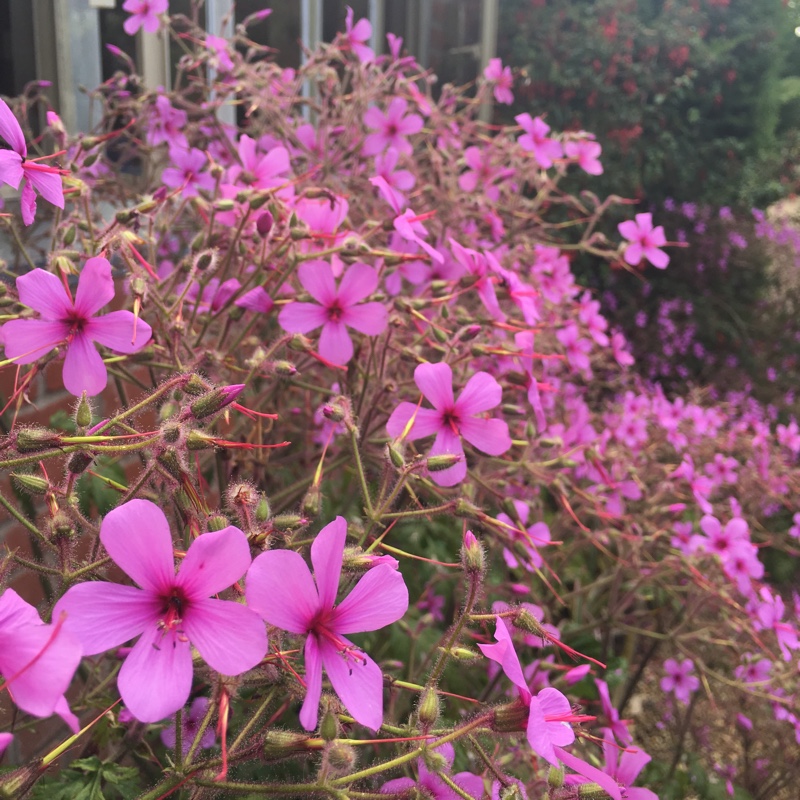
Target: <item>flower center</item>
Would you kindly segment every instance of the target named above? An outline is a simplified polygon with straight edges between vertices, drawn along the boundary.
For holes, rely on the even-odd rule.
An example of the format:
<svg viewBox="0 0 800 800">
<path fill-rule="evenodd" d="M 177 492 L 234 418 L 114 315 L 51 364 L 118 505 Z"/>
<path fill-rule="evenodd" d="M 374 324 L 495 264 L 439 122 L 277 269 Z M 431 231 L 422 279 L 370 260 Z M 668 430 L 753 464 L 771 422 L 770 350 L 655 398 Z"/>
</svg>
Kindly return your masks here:
<svg viewBox="0 0 800 800">
<path fill-rule="evenodd" d="M 460 432 L 458 426 L 460 423 L 460 417 L 455 409 L 447 409 L 442 416 L 442 424 L 445 426 L 450 427 L 457 436 L 460 436 Z"/>
<path fill-rule="evenodd" d="M 83 332 L 87 321 L 85 317 L 78 314 L 77 312 L 73 311 L 70 315 L 65 318 L 65 321 L 69 327 L 68 339 L 72 339 L 74 336 Z"/>
<path fill-rule="evenodd" d="M 161 597 L 162 604 L 160 612 L 160 618 L 158 622 L 158 626 L 165 634 L 174 632 L 178 634 L 178 638 L 184 641 L 185 637 L 181 629 L 183 615 L 188 607 L 188 601 L 183 591 L 180 587 L 173 587 L 169 594 Z"/>
<path fill-rule="evenodd" d="M 343 310 L 338 300 L 335 300 L 332 305 L 328 307 L 327 312 L 329 320 L 335 322 L 340 322 L 343 312 Z"/>
</svg>

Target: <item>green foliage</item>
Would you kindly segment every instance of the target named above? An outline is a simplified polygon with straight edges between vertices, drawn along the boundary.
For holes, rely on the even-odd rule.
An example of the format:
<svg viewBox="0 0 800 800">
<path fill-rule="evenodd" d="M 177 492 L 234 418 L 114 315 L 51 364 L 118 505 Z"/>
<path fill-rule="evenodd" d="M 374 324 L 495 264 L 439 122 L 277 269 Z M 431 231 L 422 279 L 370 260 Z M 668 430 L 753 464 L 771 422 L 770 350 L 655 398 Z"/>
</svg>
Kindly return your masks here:
<svg viewBox="0 0 800 800">
<path fill-rule="evenodd" d="M 789 11 L 780 0 L 679 0 L 662 2 L 626 0 L 554 0 L 530 4 L 530 0 L 510 0 L 502 5 L 498 54 L 528 77 L 517 88 L 515 113 L 547 114 L 547 122 L 556 129 L 590 129 L 602 144 L 605 172 L 592 189 L 659 201 L 666 197 L 723 204 L 765 204 L 786 190 L 777 179 L 783 167 L 784 107 L 797 105 L 797 75 L 782 79 L 785 69 L 797 71 L 790 57 L 799 47 Z M 759 174 L 760 182 L 741 177 Z"/>
<path fill-rule="evenodd" d="M 139 770 L 134 767 L 126 767 L 113 762 L 104 762 L 95 756 L 75 761 L 55 778 L 38 783 L 31 796 L 33 800 L 129 800 L 139 795 L 142 788 L 138 780 Z"/>
</svg>

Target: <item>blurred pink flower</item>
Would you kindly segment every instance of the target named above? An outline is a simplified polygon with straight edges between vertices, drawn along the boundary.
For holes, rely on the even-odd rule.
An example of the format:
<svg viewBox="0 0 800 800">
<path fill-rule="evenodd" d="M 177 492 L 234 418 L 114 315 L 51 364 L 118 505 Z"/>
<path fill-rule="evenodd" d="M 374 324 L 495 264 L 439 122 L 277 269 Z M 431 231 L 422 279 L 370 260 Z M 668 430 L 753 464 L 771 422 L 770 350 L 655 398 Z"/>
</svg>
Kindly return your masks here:
<svg viewBox="0 0 800 800">
<path fill-rule="evenodd" d="M 627 220 L 618 224 L 619 233 L 630 242 L 625 248 L 623 256 L 625 261 L 632 266 L 637 266 L 643 258 L 647 259 L 652 265 L 660 269 L 666 268 L 669 263 L 669 256 L 658 248 L 667 244 L 663 226 L 653 227 L 652 222 L 652 214 L 648 213 L 635 214 L 635 221 Z"/>
</svg>

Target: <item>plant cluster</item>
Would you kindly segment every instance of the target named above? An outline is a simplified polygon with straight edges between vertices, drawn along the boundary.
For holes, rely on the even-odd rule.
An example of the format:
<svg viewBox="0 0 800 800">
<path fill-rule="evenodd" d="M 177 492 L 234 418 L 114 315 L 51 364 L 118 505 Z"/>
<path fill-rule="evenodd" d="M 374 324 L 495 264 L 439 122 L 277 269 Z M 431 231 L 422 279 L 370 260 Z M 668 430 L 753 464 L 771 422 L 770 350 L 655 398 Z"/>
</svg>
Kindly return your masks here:
<svg viewBox="0 0 800 800">
<path fill-rule="evenodd" d="M 227 42 L 151 4 L 127 0 L 131 29 L 159 27 L 184 50 L 173 91 L 147 91 L 124 69 L 93 93 L 105 113 L 98 130 L 68 138 L 55 115 L 36 148 L 20 126 L 27 110 L 0 103 L 0 134 L 11 147 L 0 160 L 0 179 L 21 190 L 23 224 L 37 222 L 29 239 L 14 212 L 2 219 L 27 267 L 4 270 L 4 367 L 13 380 L 0 459 L 12 482 L 0 504 L 31 543 L 0 560 L 0 664 L 7 705 L 24 712 L 1 738 L 17 764 L 0 774 L 0 797 L 73 797 L 202 797 L 459 798 L 668 798 L 697 793 L 779 798 L 799 779 L 796 750 L 772 742 L 800 740 L 797 700 L 798 599 L 788 588 L 798 552 L 792 497 L 800 479 L 798 426 L 775 429 L 759 404 L 713 402 L 701 394 L 671 398 L 627 369 L 634 359 L 591 292 L 576 283 L 571 261 L 580 254 L 619 264 L 669 268 L 663 228 L 646 212 L 622 223 L 614 242 L 597 231 L 614 200 L 591 193 L 602 153 L 590 134 L 556 132 L 529 115 L 496 129 L 479 121 L 482 103 L 508 101 L 514 87 L 502 63 L 490 65 L 475 94 L 447 85 L 434 101 L 431 76 L 389 35 L 389 55 L 377 56 L 368 48 L 369 24 L 348 14 L 342 35 L 311 53 L 299 71 L 280 69 L 248 35 L 248 19 Z M 60 375 L 75 404 L 45 427 L 24 422 L 29 394 Z M 52 750 L 26 740 L 23 731 L 55 713 L 74 731 Z M 223 104 L 235 105 L 239 124 L 229 128 L 216 114 Z M 46 594 L 22 598 L 36 575 Z M 57 209 L 46 217 L 34 190 Z M 37 264 L 36 242 L 47 241 L 45 260 Z"/>
</svg>

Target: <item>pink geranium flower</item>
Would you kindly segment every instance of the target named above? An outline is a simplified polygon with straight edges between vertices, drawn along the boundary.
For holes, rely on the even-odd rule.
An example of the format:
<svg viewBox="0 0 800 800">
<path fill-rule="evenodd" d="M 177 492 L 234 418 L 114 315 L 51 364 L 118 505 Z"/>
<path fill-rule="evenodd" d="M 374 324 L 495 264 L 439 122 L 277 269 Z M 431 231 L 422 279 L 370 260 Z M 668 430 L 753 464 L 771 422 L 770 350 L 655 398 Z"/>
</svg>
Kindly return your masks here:
<svg viewBox="0 0 800 800">
<path fill-rule="evenodd" d="M 227 675 L 238 675 L 256 666 L 267 652 L 266 630 L 257 614 L 239 603 L 212 598 L 243 576 L 251 562 L 249 546 L 242 531 L 232 526 L 195 538 L 175 575 L 172 535 L 165 515 L 153 502 L 136 499 L 119 506 L 106 515 L 101 525 L 100 538 L 111 559 L 141 588 L 104 582 L 87 582 L 71 587 L 56 605 L 54 614 L 67 613 L 65 627 L 79 639 L 86 655 L 98 654 L 139 637 L 119 672 L 118 686 L 122 699 L 134 717 L 143 722 L 158 722 L 186 704 L 192 687 L 192 645 L 214 671 Z"/>
<path fill-rule="evenodd" d="M 279 315 L 279 324 L 286 330 L 293 333 L 306 333 L 320 327 L 319 353 L 328 362 L 339 365 L 347 364 L 353 356 L 353 343 L 346 328 L 351 328 L 370 336 L 377 336 L 385 330 L 388 322 L 388 313 L 385 306 L 378 302 L 360 303 L 364 299 L 375 292 L 378 284 L 378 275 L 372 267 L 356 262 L 345 271 L 337 288 L 330 265 L 322 261 L 307 261 L 299 267 L 298 276 L 301 284 L 317 303 L 293 302 L 283 308 Z"/>
<path fill-rule="evenodd" d="M 491 58 L 484 70 L 484 78 L 488 81 L 494 83 L 493 92 L 494 97 L 497 102 L 509 105 L 513 104 L 514 98 L 511 90 L 513 86 L 513 76 L 510 66 L 503 67 L 501 58 Z"/>
<path fill-rule="evenodd" d="M 64 200 L 61 173 L 60 169 L 27 159 L 27 147 L 21 127 L 8 105 L 0 98 L 0 137 L 11 146 L 11 150 L 0 149 L 0 181 L 17 190 L 23 181 L 20 201 L 23 221 L 26 226 L 33 222 L 36 211 L 36 190 L 49 202 L 59 208 L 64 209 Z"/>
<path fill-rule="evenodd" d="M 418 777 L 416 781 L 410 778 L 404 777 L 389 780 L 381 786 L 380 792 L 388 794 L 399 794 L 416 788 L 424 790 L 424 796 L 439 800 L 459 800 L 462 796 L 445 783 L 438 773 L 429 771 L 425 764 L 423 759 L 418 759 L 417 764 Z M 484 790 L 483 781 L 481 777 L 470 772 L 460 772 L 454 775 L 449 774 L 455 757 L 454 747 L 448 742 L 432 750 L 445 758 L 447 769 L 445 773 L 464 793 L 476 799 L 484 797 Z"/>
<path fill-rule="evenodd" d="M 377 630 L 400 619 L 408 609 L 408 592 L 401 574 L 388 564 L 375 566 L 362 576 L 350 593 L 339 605 L 335 604 L 340 578 L 347 528 L 344 518 L 338 517 L 319 532 L 311 547 L 311 560 L 314 567 L 314 577 L 299 553 L 288 550 L 272 550 L 257 556 L 248 572 L 246 590 L 247 603 L 270 624 L 297 635 L 305 635 L 306 695 L 300 714 L 300 722 L 307 731 L 316 729 L 324 668 L 334 689 L 351 715 L 360 723 L 375 731 L 383 723 L 383 679 L 381 670 L 373 660 L 346 638 L 345 634 Z"/>
<path fill-rule="evenodd" d="M 215 184 L 214 178 L 210 174 L 202 172 L 207 162 L 206 156 L 201 150 L 194 148 L 188 150 L 181 148 L 172 148 L 170 152 L 170 159 L 174 165 L 165 169 L 162 174 L 162 182 L 168 187 L 181 189 L 181 197 L 186 198 L 197 197 L 200 190 L 213 191 Z"/>
<path fill-rule="evenodd" d="M 393 97 L 385 113 L 376 106 L 369 108 L 364 116 L 364 122 L 366 126 L 376 131 L 366 137 L 362 151 L 363 155 L 376 155 L 383 152 L 388 147 L 394 147 L 399 153 L 412 154 L 413 148 L 405 137 L 419 132 L 423 126 L 422 117 L 417 114 L 406 115 L 408 103 L 403 97 Z"/>
<path fill-rule="evenodd" d="M 628 264 L 636 267 L 644 257 L 654 266 L 660 269 L 666 268 L 669 263 L 669 256 L 658 248 L 667 244 L 663 226 L 652 227 L 652 214 L 648 213 L 635 214 L 635 220 L 626 220 L 618 225 L 619 232 L 630 242 L 625 249 L 623 257 Z"/>
<path fill-rule="evenodd" d="M 345 49 L 350 49 L 357 57 L 361 63 L 369 63 L 375 60 L 375 56 L 374 52 L 370 47 L 365 44 L 372 37 L 372 27 L 370 21 L 364 18 L 360 19 L 353 26 L 354 12 L 350 6 L 347 6 L 345 25 L 346 25 L 346 33 L 342 38 L 341 43 Z"/>
<path fill-rule="evenodd" d="M 679 663 L 675 660 L 670 658 L 664 662 L 665 677 L 660 680 L 661 691 L 674 693 L 676 698 L 683 704 L 688 704 L 690 695 L 699 688 L 700 682 L 698 677 L 694 673 L 694 665 L 691 659 L 685 659 Z"/>
<path fill-rule="evenodd" d="M 539 166 L 545 169 L 550 168 L 555 160 L 563 156 L 562 144 L 554 139 L 548 138 L 547 134 L 550 132 L 550 128 L 540 117 L 532 118 L 528 112 L 515 117 L 516 122 L 522 127 L 525 132 L 518 140 L 519 144 L 524 150 L 532 152 Z"/>
<path fill-rule="evenodd" d="M 158 15 L 168 11 L 168 0 L 125 0 L 122 8 L 132 15 L 122 24 L 125 32 L 132 36 L 142 28 L 149 33 L 155 33 L 161 24 Z"/>
<path fill-rule="evenodd" d="M 436 438 L 428 456 L 447 454 L 463 455 L 462 437 L 479 450 L 493 456 L 498 456 L 506 452 L 512 445 L 507 424 L 502 420 L 484 418 L 483 413 L 499 405 L 502 398 L 502 389 L 495 379 L 486 372 L 478 372 L 470 378 L 457 400 L 454 399 L 451 368 L 447 363 L 419 364 L 415 371 L 415 382 L 425 398 L 431 402 L 433 409 L 423 408 L 414 403 L 403 402 L 394 410 L 387 423 L 387 431 L 394 439 L 403 435 L 412 440 L 434 435 Z M 442 486 L 454 486 L 466 478 L 466 462 L 462 460 L 449 468 L 431 473 L 432 480 Z"/>
<path fill-rule="evenodd" d="M 602 151 L 601 145 L 590 139 L 583 139 L 579 140 L 566 142 L 564 146 L 565 155 L 569 158 L 575 159 L 580 167 L 589 174 L 594 175 L 599 175 L 603 173 L 603 168 L 599 158 Z"/>
<path fill-rule="evenodd" d="M 56 624 L 50 625 L 43 624 L 35 608 L 26 602 L 13 589 L 6 589 L 0 598 L 0 672 L 11 697 L 21 710 L 38 717 L 48 717 L 56 712 L 76 733 L 79 728 L 77 718 L 70 712 L 64 693 L 69 686 L 82 654 L 79 642 L 65 630 L 61 620 L 55 615 Z"/>
<path fill-rule="evenodd" d="M 183 715 L 181 720 L 182 748 L 184 757 L 188 753 L 211 703 L 207 697 L 197 697 Z M 175 721 L 173 718 L 170 724 L 162 731 L 160 737 L 162 742 L 166 747 L 175 748 L 177 741 Z M 216 739 L 214 727 L 208 726 L 204 732 L 199 743 L 199 749 L 206 749 L 214 746 Z"/>
<path fill-rule="evenodd" d="M 6 357 L 20 364 L 33 363 L 58 345 L 66 346 L 63 376 L 65 388 L 78 397 L 85 391 L 90 397 L 99 394 L 107 385 L 107 369 L 93 343 L 98 343 L 116 352 L 127 354 L 139 352 L 151 339 L 151 327 L 127 310 L 115 311 L 98 318 L 94 315 L 114 298 L 115 292 L 110 263 L 103 256 L 88 259 L 79 277 L 77 292 L 74 300 L 56 276 L 39 268 L 16 278 L 20 302 L 38 312 L 41 318 L 13 320 L 2 326 Z"/>
</svg>

